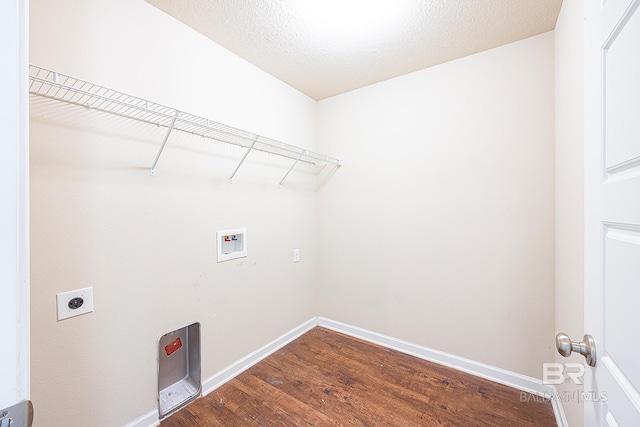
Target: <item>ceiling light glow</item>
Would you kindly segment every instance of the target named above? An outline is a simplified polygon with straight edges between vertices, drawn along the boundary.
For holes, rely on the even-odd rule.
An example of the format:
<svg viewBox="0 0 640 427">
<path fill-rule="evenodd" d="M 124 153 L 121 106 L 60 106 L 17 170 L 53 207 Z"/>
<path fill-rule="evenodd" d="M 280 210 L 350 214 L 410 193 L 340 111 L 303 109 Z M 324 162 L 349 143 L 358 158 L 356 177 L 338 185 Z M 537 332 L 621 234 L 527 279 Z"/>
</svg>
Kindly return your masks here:
<svg viewBox="0 0 640 427">
<path fill-rule="evenodd" d="M 310 34 L 315 38 L 319 38 L 339 44 L 358 45 L 369 44 L 375 40 L 388 39 L 391 34 L 402 29 L 411 11 L 409 0 L 321 0 L 307 1 L 293 0 L 292 4 L 303 31 Z"/>
</svg>

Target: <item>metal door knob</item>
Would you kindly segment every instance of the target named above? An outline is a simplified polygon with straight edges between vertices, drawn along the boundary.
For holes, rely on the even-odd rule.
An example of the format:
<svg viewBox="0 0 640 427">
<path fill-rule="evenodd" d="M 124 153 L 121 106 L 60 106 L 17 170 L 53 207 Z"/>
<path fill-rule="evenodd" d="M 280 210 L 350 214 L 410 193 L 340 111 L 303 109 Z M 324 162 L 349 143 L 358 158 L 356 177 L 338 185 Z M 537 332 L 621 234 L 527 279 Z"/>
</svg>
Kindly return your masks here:
<svg viewBox="0 0 640 427">
<path fill-rule="evenodd" d="M 596 367 L 596 351 L 595 340 L 591 335 L 585 334 L 582 342 L 572 342 L 567 334 L 563 333 L 558 333 L 556 336 L 556 346 L 559 353 L 565 357 L 569 357 L 573 352 L 577 352 L 585 357 L 588 365 L 592 367 Z"/>
</svg>

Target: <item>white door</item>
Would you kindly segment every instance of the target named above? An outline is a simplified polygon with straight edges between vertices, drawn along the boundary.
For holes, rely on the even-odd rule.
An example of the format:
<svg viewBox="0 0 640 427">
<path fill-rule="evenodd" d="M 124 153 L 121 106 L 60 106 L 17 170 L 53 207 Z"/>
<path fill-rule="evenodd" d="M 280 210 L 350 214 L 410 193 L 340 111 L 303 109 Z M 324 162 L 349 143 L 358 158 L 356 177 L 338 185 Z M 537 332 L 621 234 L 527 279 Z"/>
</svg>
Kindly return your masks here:
<svg viewBox="0 0 640 427">
<path fill-rule="evenodd" d="M 29 375 L 28 258 L 28 149 L 27 60 L 27 0 L 1 0 L 0 5 L 0 75 L 2 79 L 0 86 L 0 419 L 3 415 L 3 409 L 29 398 Z"/>
<path fill-rule="evenodd" d="M 585 248 L 585 332 L 593 335 L 596 341 L 598 360 L 595 368 L 586 367 L 585 390 L 585 425 L 590 426 L 640 426 L 640 67 L 640 0 L 587 0 L 585 4 L 585 137 L 586 141 L 585 154 Z"/>
</svg>

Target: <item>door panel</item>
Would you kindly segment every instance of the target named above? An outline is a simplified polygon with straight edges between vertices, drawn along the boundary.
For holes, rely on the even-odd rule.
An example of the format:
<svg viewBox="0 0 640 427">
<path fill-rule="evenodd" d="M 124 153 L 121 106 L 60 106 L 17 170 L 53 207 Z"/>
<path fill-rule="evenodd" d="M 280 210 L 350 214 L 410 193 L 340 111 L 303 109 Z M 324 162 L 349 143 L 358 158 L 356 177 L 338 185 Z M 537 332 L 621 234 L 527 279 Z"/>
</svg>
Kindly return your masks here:
<svg viewBox="0 0 640 427">
<path fill-rule="evenodd" d="M 632 13 L 608 42 L 604 52 L 605 100 L 605 141 L 606 151 L 605 155 L 607 170 L 613 172 L 630 163 L 640 161 L 640 96 L 640 85 L 629 85 L 629 82 L 636 80 L 640 74 L 640 63 L 637 59 L 637 52 L 640 52 L 640 14 Z M 636 52 L 636 57 L 630 54 Z"/>
<path fill-rule="evenodd" d="M 609 41 L 604 53 L 604 70 L 605 82 L 604 86 L 605 102 L 605 142 L 606 150 L 605 155 L 607 171 L 613 172 L 630 163 L 640 162 L 640 85 L 628 83 L 637 80 L 640 75 L 640 63 L 637 59 L 637 52 L 640 52 L 640 13 L 634 13 L 629 16 L 627 21 Z M 635 51 L 636 55 L 629 55 Z"/>
<path fill-rule="evenodd" d="M 640 11 L 640 0 L 588 0 L 586 4 L 585 39 L 585 156 L 585 332 L 592 334 L 596 341 L 598 360 L 595 368 L 589 368 L 585 377 L 585 424 L 589 426 L 640 426 L 640 342 L 637 338 L 637 327 L 640 323 Z"/>
<path fill-rule="evenodd" d="M 640 364 L 637 359 L 640 352 L 640 340 L 635 339 L 635 333 L 629 325 L 640 325 L 640 310 L 635 309 L 640 297 L 640 229 L 629 229 L 606 226 L 605 246 L 604 257 L 605 261 L 604 300 L 605 304 L 604 313 L 606 320 L 604 331 L 606 356 L 611 358 L 610 363 L 626 374 L 627 377 L 636 390 L 640 389 Z"/>
</svg>

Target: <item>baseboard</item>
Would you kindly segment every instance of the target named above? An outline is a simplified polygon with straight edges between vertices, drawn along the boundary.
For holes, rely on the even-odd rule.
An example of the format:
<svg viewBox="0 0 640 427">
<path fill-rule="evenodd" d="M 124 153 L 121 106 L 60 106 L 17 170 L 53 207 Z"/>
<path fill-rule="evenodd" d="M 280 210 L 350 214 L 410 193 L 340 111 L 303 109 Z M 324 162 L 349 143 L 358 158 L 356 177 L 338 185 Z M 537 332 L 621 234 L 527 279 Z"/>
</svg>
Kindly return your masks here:
<svg viewBox="0 0 640 427">
<path fill-rule="evenodd" d="M 407 354 L 452 368 L 539 396 L 550 399 L 558 427 L 568 427 L 568 423 L 558 394 L 554 386 L 543 384 L 541 380 L 454 355 L 422 346 L 347 324 L 318 316 L 318 326 L 333 330 L 359 339 L 399 351 Z"/>
<path fill-rule="evenodd" d="M 550 398 L 554 396 L 555 391 L 552 387 L 542 384 L 542 381 L 537 379 L 482 363 L 401 340 L 354 326 L 349 325 L 321 317 L 317 320 L 319 326 L 339 332 L 376 344 L 389 348 L 423 359 L 459 370 L 533 394 Z"/>
<path fill-rule="evenodd" d="M 159 425 L 159 417 L 157 408 L 151 411 L 124 425 L 123 427 L 155 427 Z"/>
<path fill-rule="evenodd" d="M 202 382 L 202 392 L 203 396 L 208 394 L 246 370 L 252 366 L 299 337 L 311 329 L 317 326 L 317 318 L 314 317 L 297 327 L 280 336 L 259 349 L 240 359 Z M 140 417 L 130 422 L 122 427 L 154 427 L 159 425 L 158 409 L 157 408 Z"/>
<path fill-rule="evenodd" d="M 551 399 L 554 414 L 559 427 L 569 427 L 560 401 L 554 387 L 543 384 L 541 380 L 447 353 L 422 346 L 347 324 L 322 317 L 313 318 L 275 339 L 269 343 L 232 364 L 202 382 L 203 396 L 208 394 L 313 328 L 319 326 L 414 356 L 426 360 L 446 366 L 498 383 L 518 389 L 525 392 Z M 124 427 L 156 427 L 159 423 L 157 408 L 125 425 Z"/>
<path fill-rule="evenodd" d="M 555 392 L 555 386 L 554 388 L 554 394 L 551 400 L 552 406 L 556 420 L 557 426 L 560 427 L 569 427 L 569 425 L 563 408 L 562 403 L 557 392 Z"/>
<path fill-rule="evenodd" d="M 317 326 L 317 319 L 315 317 L 277 338 L 259 349 L 237 361 L 202 382 L 203 395 L 208 394 L 244 371 L 294 340 L 316 326 Z"/>
</svg>

